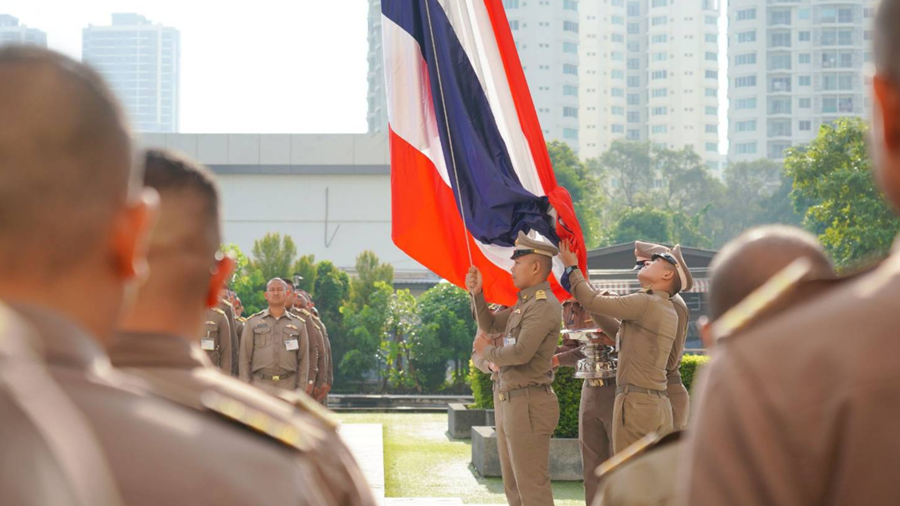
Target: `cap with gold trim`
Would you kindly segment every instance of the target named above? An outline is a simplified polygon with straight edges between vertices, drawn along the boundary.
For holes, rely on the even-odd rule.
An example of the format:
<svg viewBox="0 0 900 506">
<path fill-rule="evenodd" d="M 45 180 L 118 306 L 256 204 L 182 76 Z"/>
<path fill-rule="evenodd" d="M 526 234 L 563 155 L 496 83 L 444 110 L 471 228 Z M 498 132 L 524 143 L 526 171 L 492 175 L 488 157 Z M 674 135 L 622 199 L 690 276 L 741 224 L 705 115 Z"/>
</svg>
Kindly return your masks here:
<svg viewBox="0 0 900 506">
<path fill-rule="evenodd" d="M 523 232 L 519 231 L 515 246 L 515 250 L 511 258 L 512 259 L 531 254 L 537 254 L 546 256 L 551 258 L 559 254 L 558 248 L 549 242 L 545 242 L 533 239 L 528 236 Z"/>
</svg>

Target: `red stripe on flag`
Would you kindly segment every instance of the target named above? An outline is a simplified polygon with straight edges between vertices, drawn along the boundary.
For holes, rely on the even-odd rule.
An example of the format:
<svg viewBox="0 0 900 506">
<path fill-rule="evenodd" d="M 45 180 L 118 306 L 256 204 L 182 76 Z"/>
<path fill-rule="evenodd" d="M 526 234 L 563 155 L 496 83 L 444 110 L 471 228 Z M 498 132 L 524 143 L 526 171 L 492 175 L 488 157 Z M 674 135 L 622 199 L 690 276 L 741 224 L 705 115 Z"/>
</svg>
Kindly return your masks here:
<svg viewBox="0 0 900 506">
<path fill-rule="evenodd" d="M 442 180 L 431 160 L 391 130 L 390 135 L 392 206 L 392 240 L 399 248 L 439 276 L 457 286 L 465 288 L 465 276 L 469 268 L 465 242 L 469 241 L 475 265 L 481 270 L 484 281 L 485 299 L 510 306 L 515 303 L 518 291 L 514 286 L 509 272 L 499 268 L 485 257 L 469 234 L 465 233 L 452 190 Z"/>
</svg>

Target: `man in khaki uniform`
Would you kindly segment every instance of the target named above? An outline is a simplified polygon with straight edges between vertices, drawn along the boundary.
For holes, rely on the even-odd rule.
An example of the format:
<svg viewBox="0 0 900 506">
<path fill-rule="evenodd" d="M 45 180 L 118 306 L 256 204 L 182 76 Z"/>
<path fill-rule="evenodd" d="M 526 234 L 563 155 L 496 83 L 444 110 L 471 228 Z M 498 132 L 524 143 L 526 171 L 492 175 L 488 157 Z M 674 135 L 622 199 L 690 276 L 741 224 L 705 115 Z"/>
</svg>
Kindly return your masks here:
<svg viewBox="0 0 900 506">
<path fill-rule="evenodd" d="M 84 416 L 51 376 L 40 358 L 40 340 L 28 326 L 9 309 L 0 302 L 0 449 L 0 504 L 26 506 L 60 505 L 64 506 L 119 505 L 121 501 L 106 458 L 98 441 Z"/>
<path fill-rule="evenodd" d="M 681 378 L 680 368 L 685 345 L 690 318 L 690 311 L 680 294 L 675 294 L 671 299 L 678 316 L 678 322 L 676 339 L 667 363 L 667 393 L 672 406 L 673 418 L 673 425 L 675 430 L 683 430 L 687 427 L 690 411 L 690 398 Z M 678 244 L 671 250 L 661 245 L 636 241 L 635 246 L 635 253 L 638 264 L 650 262 L 654 254 L 672 253 L 678 258 L 683 258 Z M 691 291 L 693 285 L 693 278 L 688 266 L 684 264 L 685 282 L 681 292 Z"/>
<path fill-rule="evenodd" d="M 286 310 L 284 306 L 287 286 L 281 278 L 274 278 L 267 283 L 266 297 L 268 308 L 250 317 L 245 325 L 240 356 L 240 378 L 270 391 L 277 389 L 297 390 L 310 394 L 314 385 L 307 380 L 310 364 L 309 347 L 305 321 Z"/>
<path fill-rule="evenodd" d="M 616 338 L 619 345 L 616 398 L 613 432 L 613 452 L 617 453 L 647 434 L 653 432 L 662 433 L 672 430 L 672 410 L 667 395 L 666 366 L 676 338 L 678 318 L 670 298 L 685 284 L 684 261 L 671 254 L 654 255 L 654 260 L 637 275 L 645 290 L 626 296 L 601 295 L 586 281 L 577 266 L 577 256 L 564 241 L 561 251 L 572 293 L 582 306 L 591 313 L 617 319 L 623 322 Z"/>
<path fill-rule="evenodd" d="M 312 394 L 314 398 L 318 399 L 321 390 L 325 385 L 327 377 L 327 358 L 324 340 L 321 328 L 318 324 L 314 315 L 307 309 L 308 305 L 308 301 L 302 293 L 298 292 L 294 294 L 291 311 L 305 321 L 307 335 L 309 336 L 310 348 L 310 368 L 307 380 L 313 382 L 313 390 Z"/>
<path fill-rule="evenodd" d="M 228 300 L 228 289 L 223 287 L 220 291 L 219 298 L 216 308 L 223 312 L 226 316 L 229 323 L 231 335 L 231 351 L 232 357 L 231 362 L 232 366 L 230 374 L 233 376 L 238 376 L 238 358 L 240 347 L 240 334 L 238 334 L 238 327 L 236 321 L 236 317 L 233 306 Z"/>
<path fill-rule="evenodd" d="M 304 409 L 299 410 L 240 381 L 217 373 L 192 338 L 192 329 L 202 320 L 205 308 L 215 303 L 217 288 L 230 273 L 234 261 L 217 254 L 220 232 L 217 189 L 209 170 L 191 161 L 165 152 L 150 151 L 147 158 L 145 185 L 157 189 L 161 197 L 161 212 L 158 227 L 151 237 L 149 253 L 151 275 L 137 293 L 138 312 L 133 312 L 124 319 L 121 332 L 109 349 L 113 364 L 128 372 L 142 377 L 155 388 L 176 392 L 186 400 L 216 411 L 218 407 L 238 422 L 255 420 L 256 426 L 269 440 L 249 431 L 247 435 L 256 441 L 256 447 L 226 457 L 222 465 L 234 466 L 234 470 L 221 476 L 219 480 L 246 479 L 259 493 L 259 501 L 274 504 L 358 504 L 375 505 L 371 493 L 349 451 L 334 430 L 334 426 L 307 397 Z M 175 244 L 179 245 L 182 258 L 194 261 L 174 261 L 163 253 Z M 297 469 L 309 471 L 314 481 L 295 480 Z M 233 451 L 230 440 L 222 440 L 223 453 Z M 216 496 L 215 484 L 210 483 L 209 497 Z M 182 503 L 193 502 L 189 496 L 181 499 Z"/>
<path fill-rule="evenodd" d="M 614 377 L 606 380 L 583 380 L 579 410 L 579 439 L 583 468 L 585 499 L 588 506 L 596 493 L 598 481 L 595 471 L 597 467 L 612 456 L 613 413 L 616 394 L 616 381 Z M 571 330 L 597 327 L 595 320 L 575 299 L 568 299 L 563 306 L 563 320 L 566 328 Z M 554 366 L 575 367 L 580 359 L 586 358 L 581 351 L 582 341 L 564 341 L 563 346 L 558 348 L 553 360 Z M 600 337 L 604 344 L 610 344 L 606 335 Z M 597 317 L 598 322 L 605 319 Z"/>
<path fill-rule="evenodd" d="M 232 405 L 222 406 L 219 397 L 207 396 L 200 405 L 170 388 L 158 387 L 112 368 L 103 349 L 115 335 L 115 327 L 126 308 L 126 296 L 147 271 L 145 249 L 158 198 L 153 190 L 142 190 L 141 170 L 135 165 L 128 123 L 109 89 L 92 69 L 69 58 L 37 47 L 9 47 L 0 49 L 0 105 L 5 121 L 0 126 L 0 181 L 0 217 L 15 216 L 15 220 L 0 219 L 0 297 L 29 322 L 41 340 L 39 349 L 53 378 L 84 416 L 104 450 L 124 503 L 131 506 L 173 504 L 209 505 L 320 504 L 314 485 L 321 478 L 310 466 L 297 463 L 301 449 L 284 434 L 263 434 L 242 423 Z M 291 469 L 261 495 L 258 481 L 274 468 Z M 156 252 L 170 262 L 186 261 L 182 243 Z M 78 461 L 84 474 L 100 468 L 87 452 Z M 202 311 L 185 335 L 193 341 L 202 322 Z M 202 265 L 208 282 L 215 259 L 207 257 Z M 116 504 L 97 495 L 87 504 Z M 46 504 L 55 504 L 48 492 L 36 498 Z M 78 426 L 77 419 L 66 419 L 67 426 Z"/>
<path fill-rule="evenodd" d="M 325 344 L 327 371 L 325 388 L 320 393 L 319 401 L 326 407 L 328 403 L 328 395 L 333 388 L 334 380 L 333 372 L 334 370 L 334 366 L 331 343 L 326 326 L 319 316 L 318 310 L 313 306 L 311 310 L 315 316 L 315 320 L 321 328 Z M 310 297 L 310 304 L 313 304 Z M 309 298 L 309 293 L 305 296 Z"/>
<path fill-rule="evenodd" d="M 240 343 L 240 337 L 243 333 L 244 325 L 248 319 L 242 316 L 243 311 L 243 307 L 240 298 L 235 297 L 235 302 L 234 307 L 236 320 L 235 325 L 237 329 L 238 343 Z"/>
<path fill-rule="evenodd" d="M 225 313 L 217 307 L 207 308 L 206 319 L 203 325 L 199 339 L 200 348 L 205 352 L 212 363 L 226 374 L 231 376 L 232 366 L 231 359 L 232 355 L 231 348 L 232 341 L 231 336 L 231 327 Z"/>
<path fill-rule="evenodd" d="M 490 311 L 483 296 L 481 273 L 473 266 L 467 276 L 467 286 L 474 299 L 479 328 L 488 334 L 504 332 L 504 346 L 496 347 L 484 336 L 475 340 L 473 349 L 488 361 L 500 367 L 499 409 L 519 497 L 525 506 L 553 504 L 549 467 L 550 438 L 559 421 L 559 407 L 557 398 L 551 387 L 553 376 L 551 363 L 558 339 L 561 319 L 561 306 L 553 293 L 547 280 L 552 268 L 552 259 L 559 251 L 551 244 L 534 240 L 520 232 L 512 258 L 515 262 L 511 270 L 514 284 L 520 290 L 517 303 L 513 307 L 495 314 Z"/>
</svg>

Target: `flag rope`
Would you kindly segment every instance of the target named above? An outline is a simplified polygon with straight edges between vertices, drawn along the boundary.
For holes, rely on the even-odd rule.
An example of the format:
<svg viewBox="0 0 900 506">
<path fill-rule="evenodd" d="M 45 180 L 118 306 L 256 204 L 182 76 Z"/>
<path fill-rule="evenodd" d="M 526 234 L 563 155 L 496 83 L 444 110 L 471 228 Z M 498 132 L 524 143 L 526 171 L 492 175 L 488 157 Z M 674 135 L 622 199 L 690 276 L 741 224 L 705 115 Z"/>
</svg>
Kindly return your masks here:
<svg viewBox="0 0 900 506">
<path fill-rule="evenodd" d="M 460 213 L 464 230 L 463 237 L 465 241 L 470 266 L 474 266 L 465 214 L 461 200 L 461 195 L 462 191 L 459 180 L 453 147 L 452 134 L 450 130 L 449 122 L 444 95 L 439 60 L 437 53 L 434 33 L 429 6 L 431 0 L 424 0 L 426 11 L 436 70 L 442 107 L 444 115 L 444 119 L 450 151 L 452 167 L 457 190 L 457 197 L 458 210 Z"/>
</svg>

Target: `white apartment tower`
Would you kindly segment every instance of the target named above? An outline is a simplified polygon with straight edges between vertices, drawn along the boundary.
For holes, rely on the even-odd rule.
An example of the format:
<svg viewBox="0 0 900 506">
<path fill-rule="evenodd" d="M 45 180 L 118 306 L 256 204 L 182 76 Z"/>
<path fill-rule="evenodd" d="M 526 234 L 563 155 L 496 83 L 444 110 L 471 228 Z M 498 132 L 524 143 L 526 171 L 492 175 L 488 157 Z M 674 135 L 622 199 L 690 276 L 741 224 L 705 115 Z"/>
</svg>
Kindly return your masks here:
<svg viewBox="0 0 900 506">
<path fill-rule="evenodd" d="M 597 157 L 604 153 L 616 139 L 651 142 L 672 149 L 693 148 L 713 171 L 719 168 L 718 102 L 718 28 L 719 6 L 717 0 L 582 0 L 579 4 L 581 24 L 580 65 L 581 94 L 580 99 L 580 156 L 584 159 Z"/>
<path fill-rule="evenodd" d="M 566 141 L 576 152 L 579 148 L 579 2 L 575 0 L 502 0 L 545 139 Z M 386 128 L 387 122 L 382 49 L 380 0 L 369 0 L 368 105 L 368 132 L 374 133 Z"/>
<path fill-rule="evenodd" d="M 23 45 L 23 44 L 47 47 L 47 36 L 45 32 L 19 24 L 18 18 L 7 14 L 0 14 L 0 46 L 4 45 L 15 44 Z"/>
<path fill-rule="evenodd" d="M 180 82 L 180 35 L 177 29 L 152 23 L 143 16 L 136 14 L 112 14 L 112 26 L 89 26 L 83 29 L 83 61 L 97 69 L 109 83 L 124 105 L 136 130 L 143 132 L 179 132 Z"/>
<path fill-rule="evenodd" d="M 746 161 L 760 158 L 783 159 L 785 149 L 807 143 L 815 137 L 820 126 L 843 116 L 863 116 L 868 114 L 869 105 L 865 90 L 863 67 L 869 60 L 870 28 L 875 3 L 869 0 L 792 0 L 730 0 L 728 9 L 729 27 L 729 161 Z"/>
</svg>

